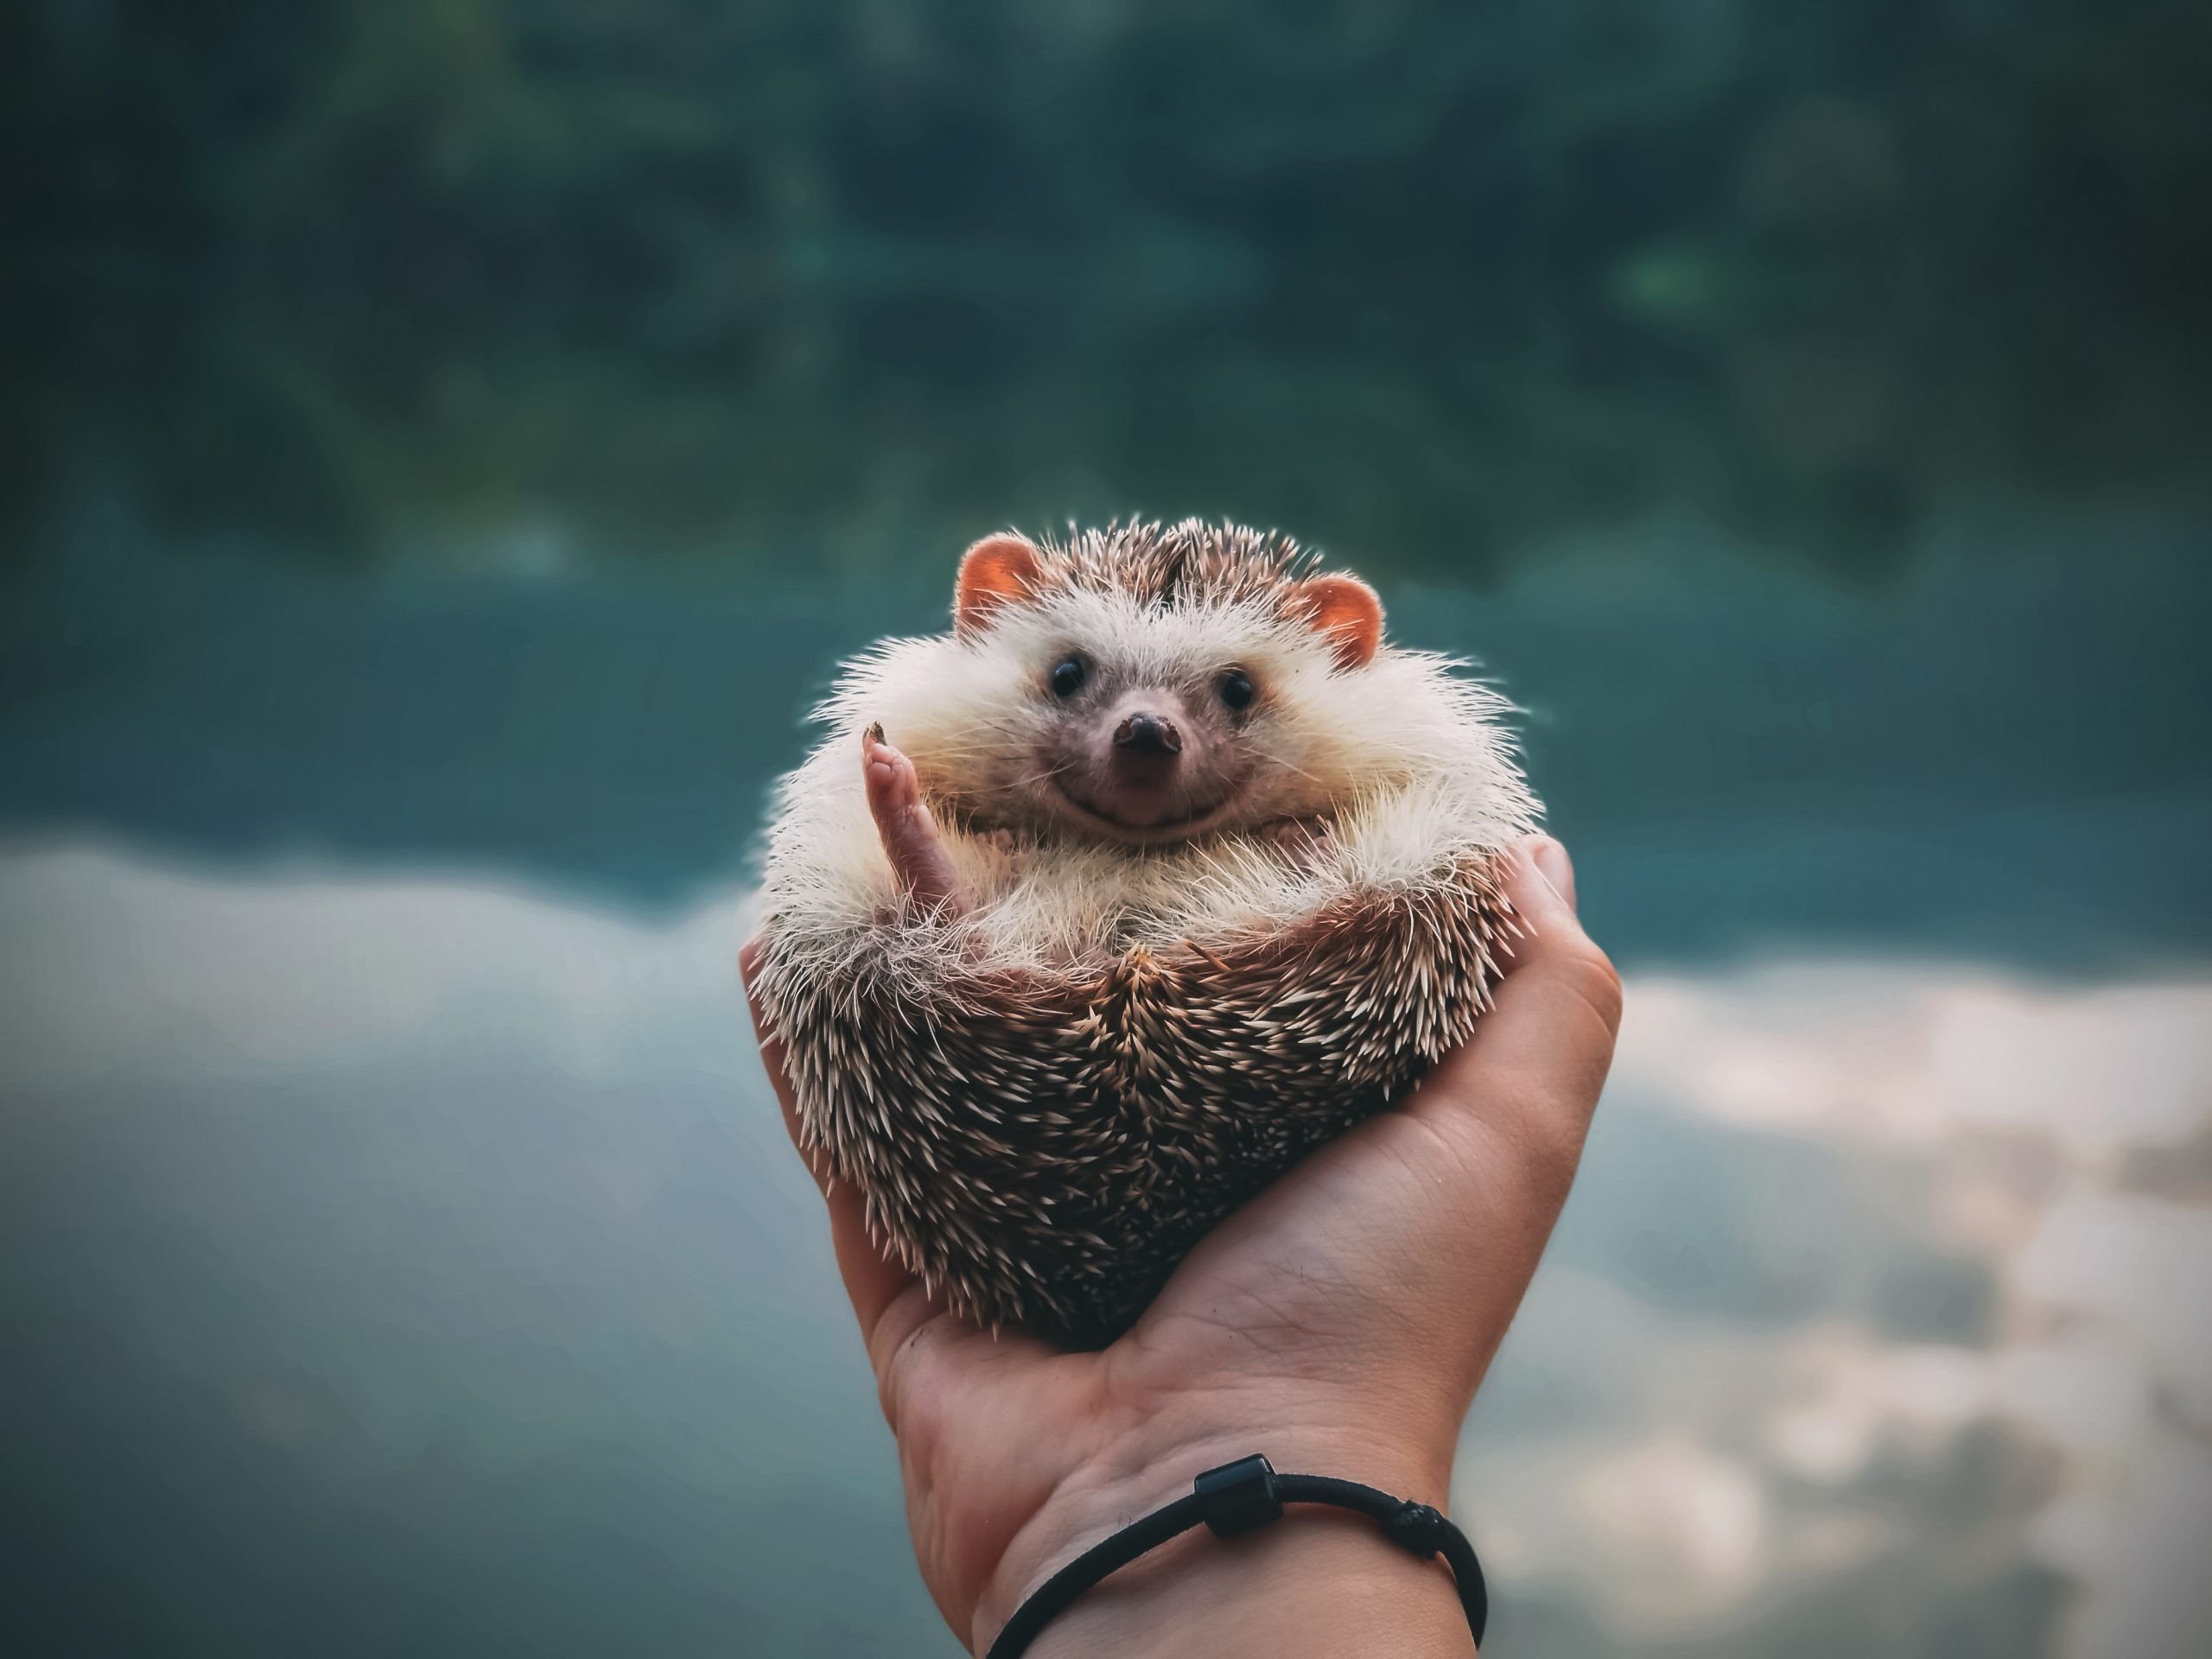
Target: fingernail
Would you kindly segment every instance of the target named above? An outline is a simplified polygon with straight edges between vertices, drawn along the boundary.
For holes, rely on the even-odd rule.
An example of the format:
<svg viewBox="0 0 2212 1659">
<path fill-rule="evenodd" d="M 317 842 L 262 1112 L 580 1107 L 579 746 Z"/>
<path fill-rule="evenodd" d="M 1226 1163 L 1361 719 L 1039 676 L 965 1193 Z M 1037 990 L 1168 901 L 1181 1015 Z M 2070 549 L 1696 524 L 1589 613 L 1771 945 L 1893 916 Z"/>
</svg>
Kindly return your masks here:
<svg viewBox="0 0 2212 1659">
<path fill-rule="evenodd" d="M 1575 908 L 1575 884 L 1572 861 L 1561 842 L 1549 837 L 1539 837 L 1531 847 L 1531 858 L 1538 871 L 1572 908 Z"/>
</svg>

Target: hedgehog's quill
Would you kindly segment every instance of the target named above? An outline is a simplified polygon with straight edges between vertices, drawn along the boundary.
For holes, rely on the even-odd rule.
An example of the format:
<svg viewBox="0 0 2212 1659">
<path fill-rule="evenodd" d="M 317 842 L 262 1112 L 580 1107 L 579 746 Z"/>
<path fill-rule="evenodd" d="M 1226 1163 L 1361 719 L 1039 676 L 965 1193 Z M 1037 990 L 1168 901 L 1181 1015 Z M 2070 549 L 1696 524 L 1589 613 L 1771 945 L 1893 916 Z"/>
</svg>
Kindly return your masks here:
<svg viewBox="0 0 2212 1659">
<path fill-rule="evenodd" d="M 863 1193 L 876 1236 L 962 1313 L 1086 1345 L 1124 1330 L 1203 1232 L 1306 1151 L 1388 1103 L 1472 1028 L 1514 925 L 1493 876 L 1493 858 L 1535 824 L 1497 695 L 1437 657 L 1384 644 L 1380 601 L 1354 576 L 1322 573 L 1287 538 L 1190 522 L 1120 526 L 1044 546 L 1009 534 L 979 542 L 962 561 L 950 634 L 886 643 L 854 663 L 820 715 L 830 734 L 784 785 L 768 852 L 758 995 L 785 1049 L 804 1137 Z"/>
</svg>

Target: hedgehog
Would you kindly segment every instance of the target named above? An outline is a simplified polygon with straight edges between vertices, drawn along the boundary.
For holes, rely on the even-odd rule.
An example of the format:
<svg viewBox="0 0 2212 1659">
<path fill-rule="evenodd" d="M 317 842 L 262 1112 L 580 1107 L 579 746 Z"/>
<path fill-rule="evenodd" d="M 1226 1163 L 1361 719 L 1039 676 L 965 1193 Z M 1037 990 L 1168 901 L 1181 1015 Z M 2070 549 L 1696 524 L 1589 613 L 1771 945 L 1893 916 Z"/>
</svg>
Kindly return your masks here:
<svg viewBox="0 0 2212 1659">
<path fill-rule="evenodd" d="M 1376 593 L 1276 533 L 1198 522 L 1117 524 L 1053 541 L 1002 532 L 976 543 L 960 562 L 949 632 L 883 642 L 850 663 L 816 715 L 828 734 L 780 786 L 766 854 L 755 988 L 770 1032 L 782 1039 L 802 1144 L 862 1195 L 870 1233 L 950 1308 L 981 1325 L 1020 1326 L 1069 1346 L 1099 1347 L 1128 1328 L 1188 1249 L 1215 1224 L 1312 1149 L 1402 1097 L 1483 1013 L 1518 924 L 1502 889 L 1501 854 L 1538 822 L 1498 693 L 1447 658 L 1387 644 Z"/>
</svg>

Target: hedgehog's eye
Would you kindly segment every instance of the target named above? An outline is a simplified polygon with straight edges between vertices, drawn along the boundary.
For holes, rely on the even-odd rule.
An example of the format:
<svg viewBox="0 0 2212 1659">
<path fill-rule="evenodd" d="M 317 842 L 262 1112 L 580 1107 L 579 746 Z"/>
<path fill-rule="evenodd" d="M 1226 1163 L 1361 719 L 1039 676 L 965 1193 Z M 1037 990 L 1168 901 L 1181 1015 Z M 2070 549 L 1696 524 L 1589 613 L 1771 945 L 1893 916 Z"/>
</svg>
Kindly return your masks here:
<svg viewBox="0 0 2212 1659">
<path fill-rule="evenodd" d="M 1072 696 L 1084 686 L 1087 677 L 1087 668 L 1083 659 L 1077 655 L 1070 655 L 1058 662 L 1051 671 L 1049 683 L 1053 694 L 1063 699 Z"/>
<path fill-rule="evenodd" d="M 1225 705 L 1232 710 L 1242 711 L 1252 704 L 1257 693 L 1249 676 L 1239 668 L 1225 672 L 1218 683 L 1218 694 Z"/>
</svg>

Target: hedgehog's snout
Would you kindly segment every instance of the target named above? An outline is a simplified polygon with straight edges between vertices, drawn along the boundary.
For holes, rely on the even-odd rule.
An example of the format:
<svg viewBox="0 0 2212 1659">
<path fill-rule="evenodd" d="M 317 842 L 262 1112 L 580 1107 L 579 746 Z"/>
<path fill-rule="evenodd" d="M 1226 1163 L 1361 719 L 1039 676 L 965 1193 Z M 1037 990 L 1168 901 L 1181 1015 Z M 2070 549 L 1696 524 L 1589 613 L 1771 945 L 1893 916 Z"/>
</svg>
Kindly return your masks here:
<svg viewBox="0 0 2212 1659">
<path fill-rule="evenodd" d="M 1124 718 L 1116 728 L 1111 741 L 1117 749 L 1137 754 L 1170 757 L 1180 754 L 1183 738 L 1175 725 L 1166 718 L 1149 712 L 1135 712 Z"/>
<path fill-rule="evenodd" d="M 1095 830 L 1103 818 L 1116 839 L 1156 842 L 1179 838 L 1224 808 L 1236 791 L 1236 781 L 1229 763 L 1236 758 L 1216 719 L 1174 687 L 1130 683 L 1096 709 L 1071 710 L 1042 768 L 1046 785 L 1087 815 L 1084 827 Z"/>
</svg>

